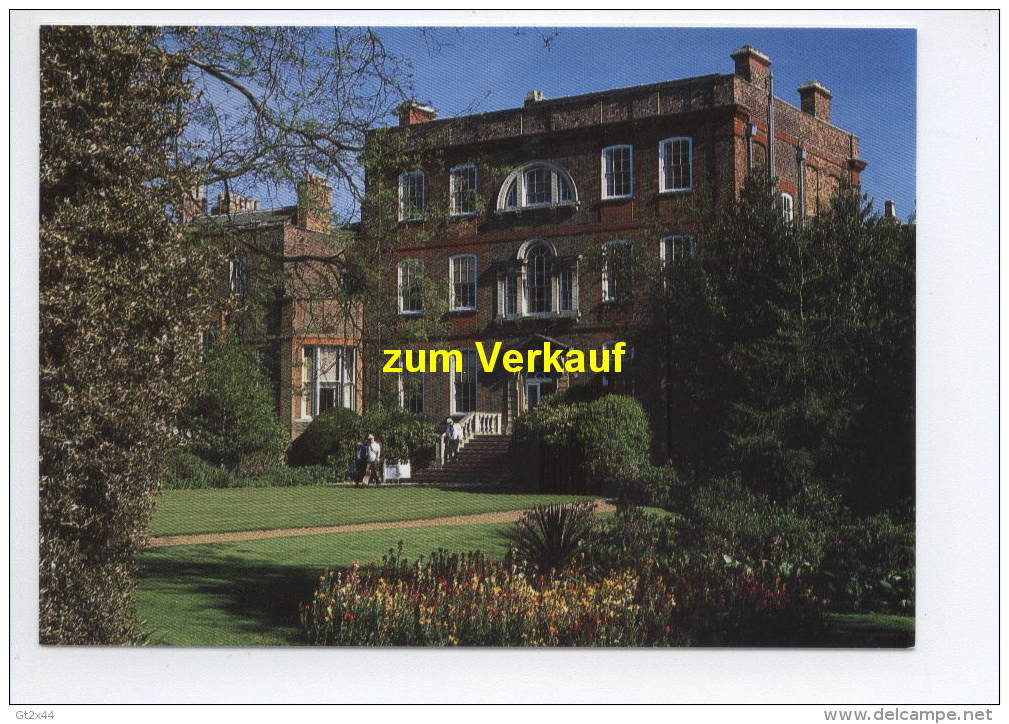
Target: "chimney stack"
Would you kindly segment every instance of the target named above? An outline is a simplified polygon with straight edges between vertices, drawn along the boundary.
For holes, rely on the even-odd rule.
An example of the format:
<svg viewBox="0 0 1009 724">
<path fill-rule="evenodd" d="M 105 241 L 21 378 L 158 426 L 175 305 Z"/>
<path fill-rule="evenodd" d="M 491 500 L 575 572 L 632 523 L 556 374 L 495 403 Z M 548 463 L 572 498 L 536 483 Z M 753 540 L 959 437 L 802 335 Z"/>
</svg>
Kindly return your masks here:
<svg viewBox="0 0 1009 724">
<path fill-rule="evenodd" d="M 539 90 L 530 90 L 527 94 L 525 100 L 524 105 L 527 106 L 547 100 L 545 94 Z"/>
<path fill-rule="evenodd" d="M 212 211 L 212 215 L 227 214 L 258 210 L 260 203 L 256 200 L 236 194 L 234 192 L 220 193 L 217 198 L 217 203 Z"/>
<path fill-rule="evenodd" d="M 765 90 L 769 87 L 771 59 L 766 55 L 750 45 L 744 45 L 729 56 L 735 61 L 735 74 L 755 85 Z"/>
<path fill-rule="evenodd" d="M 314 174 L 308 173 L 298 185 L 298 197 L 296 221 L 296 225 L 310 231 L 325 232 L 329 230 L 332 222 L 332 189 L 324 177 Z"/>
<path fill-rule="evenodd" d="M 886 200 L 884 204 L 884 219 L 889 222 L 894 223 L 898 223 L 899 221 L 896 211 L 896 202 L 893 200 Z"/>
<path fill-rule="evenodd" d="M 832 94 L 829 89 L 816 80 L 809 80 L 798 88 L 801 101 L 801 110 L 828 123 L 831 121 L 831 104 Z"/>
<path fill-rule="evenodd" d="M 437 111 L 431 106 L 411 100 L 404 103 L 399 106 L 399 126 L 405 126 L 412 125 L 426 122 L 434 120 L 437 116 Z"/>
</svg>

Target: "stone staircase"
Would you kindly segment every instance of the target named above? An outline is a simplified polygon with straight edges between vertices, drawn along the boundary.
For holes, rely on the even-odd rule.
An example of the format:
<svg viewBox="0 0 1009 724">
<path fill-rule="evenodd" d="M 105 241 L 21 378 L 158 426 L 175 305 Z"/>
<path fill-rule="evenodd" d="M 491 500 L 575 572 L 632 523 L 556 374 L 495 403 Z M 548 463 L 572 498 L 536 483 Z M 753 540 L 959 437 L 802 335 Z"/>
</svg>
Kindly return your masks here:
<svg viewBox="0 0 1009 724">
<path fill-rule="evenodd" d="M 511 483 L 512 473 L 512 465 L 508 454 L 510 437 L 506 435 L 476 435 L 470 438 L 454 458 L 439 466 L 437 460 L 433 466 L 421 471 L 417 471 L 409 482 L 414 484 L 453 487 L 476 486 L 506 487 Z"/>
</svg>

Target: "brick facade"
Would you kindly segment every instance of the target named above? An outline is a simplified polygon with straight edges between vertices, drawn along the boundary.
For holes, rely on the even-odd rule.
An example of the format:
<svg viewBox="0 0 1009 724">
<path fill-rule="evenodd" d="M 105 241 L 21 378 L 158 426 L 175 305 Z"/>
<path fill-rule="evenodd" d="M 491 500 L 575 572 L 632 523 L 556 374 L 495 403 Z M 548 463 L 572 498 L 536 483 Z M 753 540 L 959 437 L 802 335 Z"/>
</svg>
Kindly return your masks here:
<svg viewBox="0 0 1009 724">
<path fill-rule="evenodd" d="M 427 277 L 449 282 L 451 256 L 476 254 L 476 309 L 451 312 L 447 346 L 461 348 L 502 341 L 506 347 L 538 346 L 544 337 L 580 349 L 599 348 L 604 342 L 629 338 L 633 322 L 619 303 L 604 302 L 601 251 L 606 242 L 632 238 L 645 253 L 659 255 L 659 238 L 650 238 L 657 220 L 678 233 L 690 235 L 689 210 L 702 192 L 724 199 L 738 196 L 751 166 L 766 166 L 771 122 L 769 95 L 771 60 L 748 45 L 732 54 L 736 71 L 545 101 L 534 91 L 521 108 L 436 121 L 433 109 L 414 103 L 403 108 L 400 127 L 373 132 L 370 143 L 386 143 L 391 136 L 421 154 L 428 208 L 449 204 L 451 168 L 470 163 L 477 165 L 477 214 L 400 222 L 395 194 L 365 208 L 364 235 L 396 233 L 396 260 L 422 259 Z M 830 92 L 820 83 L 803 84 L 801 108 L 775 97 L 773 108 L 775 170 L 781 191 L 793 195 L 796 216 L 816 214 L 844 179 L 857 184 L 865 163 L 860 159 L 858 138 L 830 124 Z M 631 374 L 604 377 L 588 373 L 555 379 L 547 388 L 579 384 L 614 385 L 647 401 L 659 439 L 663 439 L 659 381 L 666 372 L 638 359 Z M 476 410 L 503 412 L 507 424 L 530 403 L 525 376 L 502 372 L 477 375 Z M 506 306 L 511 294 L 504 280 L 517 273 L 517 296 L 529 304 L 526 288 L 533 262 L 521 256 L 541 244 L 549 256 L 552 313 L 508 316 Z M 523 181 L 528 191 L 558 167 L 574 190 L 554 191 L 553 203 L 538 208 L 498 209 L 514 171 L 534 161 L 547 164 Z M 633 195 L 627 198 L 603 199 L 603 148 L 619 144 L 633 147 Z M 690 138 L 690 190 L 661 191 L 660 141 Z M 438 420 L 461 411 L 452 405 L 452 387 L 448 373 L 424 374 L 424 413 Z M 403 168 L 382 176 L 368 175 L 368 194 L 377 199 L 379 189 L 395 188 Z M 558 311 L 559 285 L 573 285 L 574 311 Z M 372 384 L 397 384 L 387 374 L 381 381 L 369 370 Z"/>
<path fill-rule="evenodd" d="M 361 313 L 359 308 L 348 309 L 333 292 L 341 282 L 337 268 L 324 260 L 338 254 L 349 238 L 348 233 L 334 230 L 331 223 L 331 191 L 324 179 L 310 175 L 299 184 L 298 204 L 261 211 L 257 202 L 231 194 L 222 194 L 211 211 L 210 221 L 227 227 L 232 234 L 270 253 L 271 278 L 277 284 L 267 295 L 265 313 L 265 338 L 258 340 L 257 348 L 268 369 L 274 385 L 278 417 L 294 438 L 306 428 L 312 416 L 308 406 L 305 352 L 306 347 L 348 347 L 354 350 L 354 378 L 353 407 L 361 411 L 363 404 L 363 360 L 360 350 Z M 280 261 L 285 258 L 299 258 L 287 263 Z M 221 319 L 220 326 L 226 326 L 229 320 Z M 222 293 L 229 288 L 225 282 Z"/>
</svg>

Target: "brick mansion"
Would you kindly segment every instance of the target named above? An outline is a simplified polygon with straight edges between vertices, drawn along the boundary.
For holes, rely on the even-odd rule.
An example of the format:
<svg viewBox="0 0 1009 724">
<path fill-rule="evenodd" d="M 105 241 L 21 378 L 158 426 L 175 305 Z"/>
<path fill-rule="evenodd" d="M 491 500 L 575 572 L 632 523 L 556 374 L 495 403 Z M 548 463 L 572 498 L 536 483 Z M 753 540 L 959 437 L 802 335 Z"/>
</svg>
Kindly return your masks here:
<svg viewBox="0 0 1009 724">
<path fill-rule="evenodd" d="M 749 45 L 730 54 L 734 71 L 553 99 L 531 90 L 520 107 L 442 120 L 431 106 L 411 101 L 401 107 L 398 127 L 373 131 L 369 143 L 394 141 L 422 152 L 417 163 L 366 178 L 366 196 L 385 191 L 387 201 L 365 203 L 359 235 L 367 243 L 369 235 L 387 234 L 396 238 L 387 281 L 396 294 L 395 313 L 406 319 L 439 314 L 445 330 L 436 344 L 383 339 L 384 346 L 457 349 L 465 361 L 461 370 L 381 375 L 382 359 L 370 364 L 366 353 L 369 309 L 360 310 L 362 324 L 307 330 L 297 295 L 286 295 L 276 315 L 271 359 L 279 414 L 294 436 L 327 407 L 344 406 L 359 410 L 378 394 L 371 387 L 391 386 L 404 409 L 434 419 L 474 420 L 474 434 L 505 434 L 516 417 L 550 393 L 577 385 L 595 385 L 636 395 L 650 412 L 656 441 L 665 441 L 662 382 L 676 371 L 633 356 L 633 322 L 623 304 L 635 279 L 623 271 L 619 259 L 631 248 L 667 264 L 696 250 L 690 208 L 701 191 L 723 201 L 738 197 L 750 172 L 761 167 L 777 179 L 782 211 L 787 220 L 818 214 L 844 182 L 858 186 L 864 168 L 857 137 L 831 123 L 832 94 L 825 84 L 811 80 L 799 86 L 795 104 L 776 96 L 770 58 Z M 607 349 L 624 340 L 631 350 L 624 375 L 529 370 L 481 372 L 474 344 L 523 352 L 546 341 L 556 348 Z M 326 223 L 309 212 L 307 201 L 331 203 L 325 181 L 312 178 L 303 183 L 298 205 L 275 210 L 217 207 L 236 226 L 273 234 L 280 247 L 303 250 L 321 242 Z M 434 305 L 427 290 L 432 282 L 448 297 Z M 653 237 L 656 219 L 666 231 Z"/>
</svg>

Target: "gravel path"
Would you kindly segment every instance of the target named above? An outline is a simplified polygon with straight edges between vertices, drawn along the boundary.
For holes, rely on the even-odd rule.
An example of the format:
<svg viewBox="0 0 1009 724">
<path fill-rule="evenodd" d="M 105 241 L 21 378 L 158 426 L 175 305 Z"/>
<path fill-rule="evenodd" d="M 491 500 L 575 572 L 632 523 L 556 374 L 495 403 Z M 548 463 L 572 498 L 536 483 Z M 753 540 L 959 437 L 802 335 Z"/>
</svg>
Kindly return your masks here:
<svg viewBox="0 0 1009 724">
<path fill-rule="evenodd" d="M 506 511 L 423 519 L 365 523 L 340 525 L 243 531 L 151 537 L 148 545 L 152 548 L 181 545 L 244 541 L 283 537 L 291 537 L 331 533 L 354 532 L 425 527 L 514 522 L 522 516 L 523 510 Z M 615 506 L 605 500 L 597 500 L 595 512 L 614 512 Z"/>
</svg>

